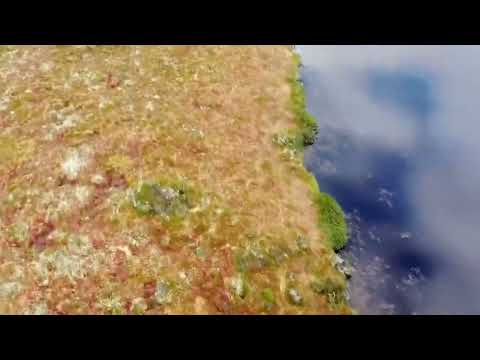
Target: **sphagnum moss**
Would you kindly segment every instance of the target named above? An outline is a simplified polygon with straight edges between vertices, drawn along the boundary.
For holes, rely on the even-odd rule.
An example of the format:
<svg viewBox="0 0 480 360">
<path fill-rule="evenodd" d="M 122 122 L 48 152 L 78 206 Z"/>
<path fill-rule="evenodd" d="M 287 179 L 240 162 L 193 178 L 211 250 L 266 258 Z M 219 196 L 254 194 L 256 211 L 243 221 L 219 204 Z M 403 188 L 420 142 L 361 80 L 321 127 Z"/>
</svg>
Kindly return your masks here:
<svg viewBox="0 0 480 360">
<path fill-rule="evenodd" d="M 289 46 L 12 46 L 0 48 L 0 313 L 103 314 L 266 314 L 352 314 L 343 294 L 346 279 L 336 268 L 334 249 L 345 243 L 341 211 L 321 194 L 311 176 L 303 167 L 303 148 L 315 139 L 316 124 L 306 111 L 303 89 L 298 80 L 298 57 Z"/>
</svg>

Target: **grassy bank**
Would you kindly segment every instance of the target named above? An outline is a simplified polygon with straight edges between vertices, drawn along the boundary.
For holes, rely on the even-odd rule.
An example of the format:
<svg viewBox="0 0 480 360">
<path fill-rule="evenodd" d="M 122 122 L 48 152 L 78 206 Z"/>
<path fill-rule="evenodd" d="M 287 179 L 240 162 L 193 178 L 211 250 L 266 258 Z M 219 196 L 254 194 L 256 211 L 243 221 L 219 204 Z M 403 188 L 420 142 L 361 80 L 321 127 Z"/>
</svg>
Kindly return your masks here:
<svg viewBox="0 0 480 360">
<path fill-rule="evenodd" d="M 345 242 L 341 212 L 331 199 L 319 192 L 313 177 L 303 167 L 303 148 L 314 141 L 315 123 L 305 110 L 303 89 L 297 81 L 298 58 L 289 46 L 12 46 L 0 48 L 0 313 L 108 314 L 351 314 L 344 296 L 346 278 L 335 266 L 335 250 Z"/>
<path fill-rule="evenodd" d="M 294 54 L 295 69 L 289 81 L 291 88 L 291 94 L 292 110 L 295 115 L 298 129 L 289 135 L 288 140 L 283 144 L 299 152 L 303 156 L 304 147 L 314 143 L 318 128 L 316 121 L 308 112 L 306 108 L 305 91 L 299 75 L 301 64 L 301 59 L 298 54 Z M 318 184 L 314 176 L 305 176 L 308 180 L 313 200 L 317 206 L 318 210 L 318 217 L 320 226 L 327 236 L 332 247 L 336 250 L 342 249 L 346 244 L 348 240 L 347 226 L 345 220 L 345 216 L 340 206 L 333 197 L 320 191 Z"/>
</svg>

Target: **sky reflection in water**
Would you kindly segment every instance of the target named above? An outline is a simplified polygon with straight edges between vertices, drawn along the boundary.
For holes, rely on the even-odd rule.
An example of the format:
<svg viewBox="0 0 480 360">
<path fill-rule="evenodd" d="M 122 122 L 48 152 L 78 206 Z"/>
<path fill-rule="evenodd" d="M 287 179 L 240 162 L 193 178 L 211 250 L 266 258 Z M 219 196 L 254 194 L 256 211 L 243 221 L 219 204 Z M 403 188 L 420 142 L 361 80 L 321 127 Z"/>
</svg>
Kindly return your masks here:
<svg viewBox="0 0 480 360">
<path fill-rule="evenodd" d="M 480 217 L 477 209 L 480 198 L 480 141 L 478 115 L 480 111 L 480 46 L 298 46 L 304 65 L 302 76 L 305 84 L 309 111 L 317 118 L 320 128 L 318 142 L 306 152 L 306 165 L 316 176 L 322 189 L 337 198 L 347 214 L 351 232 L 351 241 L 343 254 L 353 262 L 357 270 L 351 282 L 352 303 L 361 313 L 440 314 L 480 313 L 480 243 L 476 232 Z"/>
</svg>

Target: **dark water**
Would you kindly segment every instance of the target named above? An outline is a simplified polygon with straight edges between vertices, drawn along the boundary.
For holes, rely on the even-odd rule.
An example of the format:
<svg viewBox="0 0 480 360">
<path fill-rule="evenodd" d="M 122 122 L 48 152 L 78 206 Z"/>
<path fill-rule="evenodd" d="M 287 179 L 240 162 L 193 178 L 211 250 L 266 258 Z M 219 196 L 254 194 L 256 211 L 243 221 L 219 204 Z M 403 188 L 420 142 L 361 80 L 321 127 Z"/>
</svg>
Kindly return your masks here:
<svg viewBox="0 0 480 360">
<path fill-rule="evenodd" d="M 306 88 L 309 111 L 318 119 L 320 129 L 317 143 L 306 152 L 307 167 L 315 174 L 322 190 L 332 194 L 339 202 L 347 214 L 352 239 L 341 255 L 353 263 L 355 270 L 350 286 L 352 304 L 360 313 L 379 314 L 449 314 L 480 313 L 480 240 L 477 229 L 480 225 L 479 203 L 480 199 L 480 46 L 298 46 L 304 65 L 302 77 Z"/>
</svg>

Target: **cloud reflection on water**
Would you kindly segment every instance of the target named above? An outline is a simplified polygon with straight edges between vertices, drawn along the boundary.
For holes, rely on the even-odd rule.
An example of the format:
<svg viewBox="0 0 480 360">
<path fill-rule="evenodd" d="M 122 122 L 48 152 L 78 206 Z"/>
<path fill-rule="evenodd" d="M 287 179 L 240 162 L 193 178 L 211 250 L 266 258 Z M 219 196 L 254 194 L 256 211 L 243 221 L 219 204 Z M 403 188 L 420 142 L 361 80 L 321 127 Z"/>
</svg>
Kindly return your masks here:
<svg viewBox="0 0 480 360">
<path fill-rule="evenodd" d="M 477 234 L 479 216 L 477 205 L 480 200 L 480 141 L 478 116 L 480 107 L 477 97 L 480 90 L 480 46 L 299 46 L 305 67 L 303 72 L 309 109 L 320 122 L 320 139 L 306 155 L 307 165 L 315 172 L 322 188 L 336 196 L 350 215 L 354 236 L 349 254 L 356 258 L 359 268 L 352 282 L 352 295 L 360 310 L 369 313 L 480 313 L 480 278 L 476 276 L 480 269 L 480 241 Z M 377 298 L 366 301 L 373 293 Z"/>
</svg>

